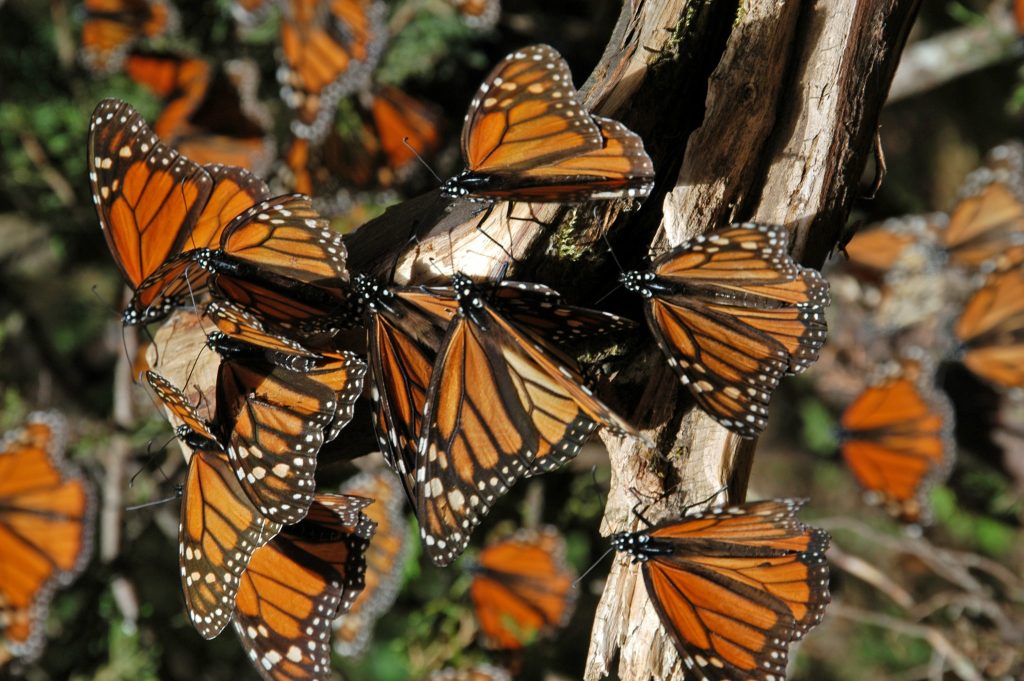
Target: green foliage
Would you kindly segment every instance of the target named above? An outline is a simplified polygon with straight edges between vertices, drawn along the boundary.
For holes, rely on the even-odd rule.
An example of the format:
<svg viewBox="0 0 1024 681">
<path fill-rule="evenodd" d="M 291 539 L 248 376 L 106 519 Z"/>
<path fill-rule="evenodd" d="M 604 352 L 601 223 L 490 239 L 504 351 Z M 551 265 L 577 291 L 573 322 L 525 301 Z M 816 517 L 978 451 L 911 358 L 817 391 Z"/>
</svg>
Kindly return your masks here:
<svg viewBox="0 0 1024 681">
<path fill-rule="evenodd" d="M 820 455 L 833 455 L 839 447 L 839 441 L 837 435 L 837 423 L 828 409 L 818 399 L 808 398 L 798 402 L 797 408 L 801 419 L 802 427 L 801 434 L 804 445 L 813 452 Z"/>
<path fill-rule="evenodd" d="M 420 10 L 415 13 L 409 22 L 391 43 L 376 73 L 376 80 L 383 84 L 399 85 L 411 79 L 443 82 L 445 78 L 453 78 L 457 70 L 467 65 L 476 69 L 482 69 L 488 66 L 486 56 L 470 47 L 476 35 L 453 13 L 442 15 Z M 409 2 L 396 11 L 397 14 L 409 9 Z M 459 54 L 461 65 L 451 58 Z"/>
</svg>

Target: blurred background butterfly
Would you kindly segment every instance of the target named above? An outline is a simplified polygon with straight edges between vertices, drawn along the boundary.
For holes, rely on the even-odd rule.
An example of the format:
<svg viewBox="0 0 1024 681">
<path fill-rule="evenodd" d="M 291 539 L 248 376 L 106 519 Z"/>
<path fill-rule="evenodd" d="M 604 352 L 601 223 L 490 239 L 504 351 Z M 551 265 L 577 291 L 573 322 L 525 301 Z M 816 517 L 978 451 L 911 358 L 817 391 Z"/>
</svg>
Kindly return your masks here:
<svg viewBox="0 0 1024 681">
<path fill-rule="evenodd" d="M 571 617 L 576 598 L 576 572 L 566 563 L 564 538 L 555 527 L 546 526 L 535 530 L 522 530 L 505 539 L 488 544 L 479 554 L 471 570 L 473 577 L 469 591 L 483 642 L 488 647 L 515 651 L 543 637 L 553 636 Z"/>
<path fill-rule="evenodd" d="M 906 523 L 928 523 L 930 516 L 927 499 L 930 486 L 943 480 L 951 470 L 956 450 L 953 434 L 953 410 L 947 398 L 934 387 L 935 373 L 932 366 L 906 357 L 890 375 L 877 379 L 850 404 L 840 419 L 842 456 L 854 476 L 866 491 L 869 501 L 884 506 L 891 515 Z"/>
<path fill-rule="evenodd" d="M 58 589 L 68 586 L 83 570 L 91 558 L 96 506 L 91 484 L 77 468 L 65 460 L 67 425 L 63 417 L 56 412 L 30 414 L 23 427 L 5 434 L 0 442 L 0 556 L 0 642 L 8 655 L 27 662 L 41 655 L 46 639 L 46 623 L 51 602 Z"/>
<path fill-rule="evenodd" d="M 80 57 L 85 66 L 96 75 L 104 75 L 119 70 L 122 66 L 127 52 L 140 40 L 157 37 L 176 30 L 179 23 L 177 9 L 167 0 L 85 0 L 82 5 L 84 20 L 82 28 Z"/>
<path fill-rule="evenodd" d="M 255 63 L 245 60 L 229 60 L 214 66 L 202 59 L 185 57 L 170 53 L 138 53 L 130 54 L 124 67 L 129 77 L 162 99 L 163 109 L 153 125 L 153 132 L 167 144 L 199 165 L 216 164 L 241 167 L 264 177 L 275 160 L 276 144 L 270 132 L 272 122 L 268 109 L 256 99 L 260 77 Z"/>
</svg>

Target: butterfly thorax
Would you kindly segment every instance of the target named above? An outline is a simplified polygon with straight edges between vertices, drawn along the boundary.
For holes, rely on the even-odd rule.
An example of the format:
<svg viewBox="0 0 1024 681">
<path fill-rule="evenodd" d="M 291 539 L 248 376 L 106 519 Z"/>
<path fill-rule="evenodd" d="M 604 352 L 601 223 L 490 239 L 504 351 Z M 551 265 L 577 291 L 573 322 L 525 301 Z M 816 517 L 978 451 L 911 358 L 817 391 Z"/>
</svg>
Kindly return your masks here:
<svg viewBox="0 0 1024 681">
<path fill-rule="evenodd" d="M 613 535 L 611 539 L 611 545 L 615 550 L 626 553 L 631 556 L 633 562 L 645 562 L 654 557 L 675 553 L 675 548 L 668 542 L 656 539 L 645 532 L 640 532 L 624 532 Z"/>
<path fill-rule="evenodd" d="M 452 279 L 452 287 L 455 292 L 456 299 L 459 303 L 461 313 L 469 317 L 482 331 L 487 329 L 487 318 L 485 312 L 485 294 L 468 276 L 458 272 Z"/>
<path fill-rule="evenodd" d="M 175 430 L 175 434 L 177 438 L 191 449 L 195 451 L 203 449 L 207 449 L 222 450 L 221 445 L 217 442 L 202 434 L 197 432 L 185 424 L 180 424 Z"/>
<path fill-rule="evenodd" d="M 386 310 L 395 312 L 391 302 L 394 298 L 393 292 L 387 287 L 381 284 L 375 279 L 365 274 L 359 273 L 353 279 L 353 314 L 362 317 L 367 310 L 375 312 Z"/>
<path fill-rule="evenodd" d="M 626 290 L 632 292 L 637 293 L 646 299 L 652 298 L 654 294 L 653 288 L 656 284 L 656 276 L 653 272 L 647 271 L 634 270 L 620 274 L 620 280 Z"/>
<path fill-rule="evenodd" d="M 132 305 L 126 308 L 122 314 L 122 324 L 125 326 L 145 325 L 159 321 L 167 317 L 174 308 L 182 302 L 178 299 L 174 298 L 166 298 L 161 301 L 159 305 L 151 306 L 144 309 L 140 309 Z"/>
<path fill-rule="evenodd" d="M 486 189 L 489 183 L 489 178 L 475 173 L 469 170 L 466 170 L 456 176 L 454 176 L 445 181 L 441 188 L 442 196 L 454 199 L 467 198 L 470 193 L 484 189 Z"/>
</svg>

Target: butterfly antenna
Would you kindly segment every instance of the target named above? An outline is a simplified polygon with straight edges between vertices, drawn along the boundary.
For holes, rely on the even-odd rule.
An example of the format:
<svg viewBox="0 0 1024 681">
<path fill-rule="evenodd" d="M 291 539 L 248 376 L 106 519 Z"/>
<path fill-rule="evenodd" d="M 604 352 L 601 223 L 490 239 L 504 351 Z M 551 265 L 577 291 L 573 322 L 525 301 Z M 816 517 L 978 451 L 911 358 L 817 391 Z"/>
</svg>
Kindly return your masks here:
<svg viewBox="0 0 1024 681">
<path fill-rule="evenodd" d="M 600 564 L 610 553 L 614 551 L 614 548 L 610 547 L 571 584 L 574 588 L 578 586 L 582 580 Z"/>
<path fill-rule="evenodd" d="M 419 153 L 409 142 L 409 137 L 405 136 L 402 140 L 403 145 L 407 147 L 412 152 L 416 158 L 430 173 L 437 181 L 440 185 L 444 183 L 444 181 L 422 157 Z"/>
<path fill-rule="evenodd" d="M 134 483 L 138 476 L 148 468 L 155 458 L 157 454 L 165 451 L 167 446 L 174 438 L 172 437 L 154 452 L 152 440 L 147 446 L 147 453 L 146 460 L 136 473 L 131 476 L 128 484 L 129 488 L 133 487 Z M 161 467 L 156 467 L 166 481 L 170 481 L 169 480 Z"/>
<path fill-rule="evenodd" d="M 140 504 L 125 507 L 124 511 L 134 511 L 167 503 L 176 499 L 180 499 L 183 495 L 184 487 L 182 483 L 178 483 L 175 487 L 175 494 L 169 497 Z"/>
<path fill-rule="evenodd" d="M 119 311 L 106 300 L 102 298 L 98 292 L 98 288 L 95 284 L 90 288 L 93 294 L 101 304 L 102 306 L 110 311 L 114 317 L 120 319 L 122 315 Z"/>
</svg>

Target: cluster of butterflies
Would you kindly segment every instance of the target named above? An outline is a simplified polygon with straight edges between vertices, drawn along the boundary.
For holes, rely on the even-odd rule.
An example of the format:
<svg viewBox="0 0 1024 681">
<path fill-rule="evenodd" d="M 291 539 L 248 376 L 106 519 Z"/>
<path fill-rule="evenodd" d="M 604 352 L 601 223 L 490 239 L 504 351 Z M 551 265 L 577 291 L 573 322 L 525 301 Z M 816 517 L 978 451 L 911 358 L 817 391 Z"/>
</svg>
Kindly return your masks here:
<svg viewBox="0 0 1024 681">
<path fill-rule="evenodd" d="M 401 498 L 416 515 L 425 555 L 437 566 L 449 565 L 466 549 L 475 526 L 516 482 L 563 466 L 597 428 L 643 440 L 641 432 L 591 392 L 576 356 L 582 343 L 631 331 L 634 322 L 602 311 L 567 305 L 556 291 L 542 284 L 505 280 L 477 281 L 455 272 L 449 286 L 400 286 L 346 270 L 346 245 L 303 194 L 275 196 L 258 176 L 237 166 L 195 162 L 160 139 L 130 104 L 106 99 L 92 112 L 88 154 L 89 176 L 103 235 L 133 294 L 123 314 L 124 325 L 153 325 L 179 310 L 195 310 L 219 363 L 213 385 L 176 384 L 151 369 L 144 374 L 189 455 L 181 502 L 180 575 L 187 611 L 199 634 L 211 639 L 232 622 L 256 668 L 266 679 L 325 678 L 333 640 L 338 653 L 353 654 L 363 648 L 374 619 L 391 607 L 404 552 Z M 641 298 L 649 329 L 696 404 L 739 437 L 755 437 L 765 428 L 770 397 L 784 375 L 800 373 L 814 362 L 825 340 L 829 287 L 821 275 L 792 261 L 784 228 L 734 223 L 695 238 L 655 259 L 650 269 L 622 273 L 622 284 Z M 648 594 L 687 668 L 706 680 L 785 675 L 788 648 L 820 620 L 828 602 L 827 533 L 803 525 L 796 517 L 801 500 L 775 500 L 715 508 L 611 538 L 612 547 L 640 563 Z M 445 182 L 441 192 L 453 201 L 559 203 L 647 198 L 655 172 L 640 137 L 616 121 L 590 114 L 579 101 L 568 66 L 554 48 L 538 45 L 514 51 L 491 71 L 470 104 L 461 139 L 466 170 Z M 574 574 L 564 563 L 562 539 L 548 528 L 514 535 L 480 552 L 471 589 L 484 642 L 513 648 L 531 635 L 553 632 L 572 612 Z M 383 478 L 351 480 L 337 495 L 316 489 L 318 451 L 350 422 L 365 383 L 372 402 L 372 421 L 387 468 Z M 435 679 L 501 679 L 503 673 L 486 668 L 440 672 Z M 342 343 L 351 329 L 364 331 L 366 360 Z M 338 1 L 330 7 L 349 8 L 372 4 Z M 214 399 L 190 401 L 190 389 Z"/>
<path fill-rule="evenodd" d="M 926 496 L 930 486 L 947 478 L 955 456 L 953 408 L 938 386 L 943 368 L 957 362 L 999 394 L 1004 402 L 1019 402 L 1024 385 L 1024 147 L 1011 143 L 992 150 L 983 166 L 969 176 L 951 213 L 892 219 L 857 232 L 845 248 L 849 259 L 829 275 L 838 300 L 825 371 L 817 379 L 827 393 L 850 395 L 850 402 L 840 421 L 843 457 L 868 494 L 903 522 L 919 525 L 929 520 Z"/>
<path fill-rule="evenodd" d="M 98 76 L 122 71 L 162 101 L 162 110 L 153 127 L 160 138 L 199 164 L 216 163 L 241 167 L 263 177 L 273 174 L 273 186 L 316 197 L 319 211 L 337 214 L 351 208 L 350 192 L 387 189 L 405 181 L 420 167 L 415 156 L 428 157 L 441 149 L 443 118 L 436 106 L 376 80 L 375 70 L 390 43 L 386 3 L 379 0 L 238 0 L 229 6 L 238 30 L 243 36 L 272 20 L 277 20 L 278 77 L 282 97 L 291 115 L 291 138 L 279 156 L 268 107 L 256 98 L 260 73 L 254 61 L 240 58 L 216 64 L 202 57 L 151 47 L 178 27 L 178 12 L 168 0 L 87 0 L 84 4 L 81 61 Z M 450 0 L 449 4 L 472 28 L 492 29 L 500 16 L 499 0 Z M 355 130 L 340 130 L 335 121 L 341 102 L 356 110 L 346 126 Z"/>
</svg>

